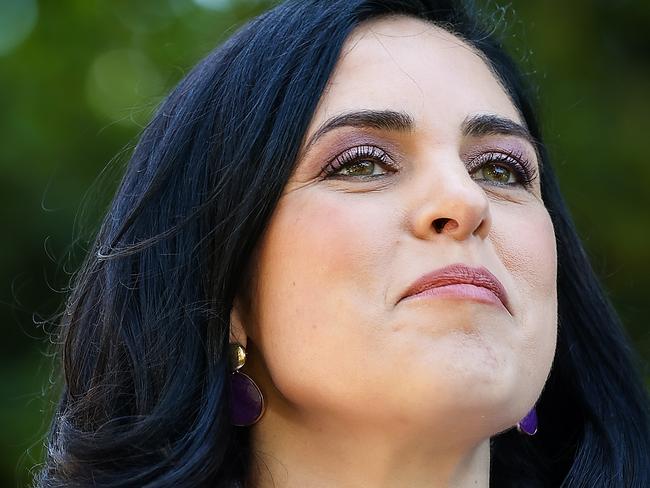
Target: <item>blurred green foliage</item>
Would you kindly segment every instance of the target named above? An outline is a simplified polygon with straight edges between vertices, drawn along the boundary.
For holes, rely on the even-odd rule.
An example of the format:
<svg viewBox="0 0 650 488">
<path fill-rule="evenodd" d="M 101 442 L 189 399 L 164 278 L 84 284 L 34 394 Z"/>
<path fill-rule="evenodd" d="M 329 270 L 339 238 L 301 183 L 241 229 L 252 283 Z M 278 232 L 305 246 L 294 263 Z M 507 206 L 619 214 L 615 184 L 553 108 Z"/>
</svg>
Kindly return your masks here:
<svg viewBox="0 0 650 488">
<path fill-rule="evenodd" d="M 0 314 L 6 335 L 0 343 L 0 486 L 25 486 L 30 468 L 39 460 L 54 395 L 45 395 L 54 376 L 47 331 L 54 332 L 56 327 L 42 324 L 60 311 L 70 275 L 80 263 L 99 218 L 107 204 L 135 139 L 162 96 L 199 60 L 246 19 L 270 6 L 270 0 L 61 0 L 0 0 L 0 167 L 2 172 L 0 262 Z M 503 32 L 513 54 L 538 88 L 545 131 L 563 189 L 593 262 L 611 295 L 642 358 L 650 359 L 650 336 L 645 321 L 650 309 L 650 168 L 645 130 L 650 110 L 650 2 L 586 0 L 532 2 L 516 0 L 504 7 L 490 1 L 488 10 L 498 32 Z"/>
</svg>

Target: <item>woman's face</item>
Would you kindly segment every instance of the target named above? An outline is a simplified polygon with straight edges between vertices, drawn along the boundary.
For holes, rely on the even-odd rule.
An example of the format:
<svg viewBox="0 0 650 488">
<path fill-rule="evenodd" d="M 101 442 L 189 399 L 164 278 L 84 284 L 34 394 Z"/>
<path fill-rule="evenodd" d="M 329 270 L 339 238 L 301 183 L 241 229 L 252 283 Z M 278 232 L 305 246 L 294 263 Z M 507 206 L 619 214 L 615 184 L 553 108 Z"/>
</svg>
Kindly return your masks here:
<svg viewBox="0 0 650 488">
<path fill-rule="evenodd" d="M 264 234 L 255 259 L 252 283 L 247 300 L 238 300 L 234 321 L 247 334 L 250 357 L 247 367 L 264 392 L 270 412 L 341 422 L 422 427 L 469 435 L 491 435 L 515 424 L 537 400 L 551 367 L 556 337 L 556 253 L 553 227 L 540 195 L 537 154 L 528 137 L 523 119 L 485 62 L 467 44 L 445 31 L 416 19 L 394 16 L 364 24 L 350 38 L 307 132 L 304 151 Z"/>
</svg>

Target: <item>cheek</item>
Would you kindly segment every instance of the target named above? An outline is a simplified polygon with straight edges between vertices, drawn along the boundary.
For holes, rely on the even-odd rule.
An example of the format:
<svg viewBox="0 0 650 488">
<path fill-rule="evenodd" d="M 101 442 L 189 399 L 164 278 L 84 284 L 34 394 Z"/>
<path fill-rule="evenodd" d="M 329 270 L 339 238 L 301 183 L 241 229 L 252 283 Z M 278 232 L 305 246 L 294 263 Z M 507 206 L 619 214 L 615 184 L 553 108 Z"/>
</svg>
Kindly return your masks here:
<svg viewBox="0 0 650 488">
<path fill-rule="evenodd" d="M 375 200 L 370 204 L 367 194 L 364 201 L 352 195 L 306 189 L 285 195 L 276 209 L 260 246 L 254 302 L 256 328 L 251 336 L 260 349 L 273 383 L 288 397 L 300 394 L 302 404 L 309 393 L 301 378 L 307 378 L 311 384 L 321 384 L 320 391 L 315 395 L 325 395 L 327 388 L 336 389 L 341 370 L 358 367 L 358 358 L 364 355 L 371 332 L 369 324 L 376 325 L 381 316 L 383 298 L 380 275 L 389 255 L 390 229 L 395 227 L 386 214 L 386 207 Z"/>
<path fill-rule="evenodd" d="M 388 231 L 391 226 L 381 205 L 376 202 L 370 204 L 360 199 L 345 203 L 346 196 L 331 192 L 305 191 L 302 195 L 292 194 L 285 196 L 276 210 L 260 248 L 259 266 L 261 289 L 264 299 L 277 305 L 292 297 L 296 299 L 291 308 L 295 310 L 307 308 L 306 304 L 326 300 L 333 296 L 348 297 L 360 292 L 356 284 L 369 284 L 378 274 L 377 262 L 387 255 Z"/>
<path fill-rule="evenodd" d="M 515 293 L 515 312 L 519 325 L 515 353 L 520 359 L 520 363 L 523 370 L 522 379 L 528 381 L 528 388 L 532 390 L 541 389 L 549 373 L 555 351 L 557 328 L 557 287 L 556 280 L 557 258 L 554 230 L 548 212 L 541 204 L 534 206 L 527 206 L 514 213 L 496 214 L 492 240 L 498 254 L 512 279 L 511 288 Z"/>
<path fill-rule="evenodd" d="M 544 207 L 540 205 L 522 208 L 519 212 L 504 214 L 495 219 L 495 223 L 492 240 L 504 265 L 517 281 L 523 292 L 530 295 L 537 295 L 543 299 L 554 299 L 556 295 L 556 271 L 557 265 L 556 244 L 554 230 L 548 213 Z"/>
</svg>

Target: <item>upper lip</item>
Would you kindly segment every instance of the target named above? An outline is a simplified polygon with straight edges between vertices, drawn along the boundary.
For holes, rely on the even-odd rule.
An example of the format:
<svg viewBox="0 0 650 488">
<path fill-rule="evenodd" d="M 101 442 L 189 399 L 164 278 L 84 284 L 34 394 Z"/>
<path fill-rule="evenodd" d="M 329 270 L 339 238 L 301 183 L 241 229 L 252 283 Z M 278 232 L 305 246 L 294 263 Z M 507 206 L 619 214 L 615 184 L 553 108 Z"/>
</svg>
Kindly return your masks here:
<svg viewBox="0 0 650 488">
<path fill-rule="evenodd" d="M 432 288 L 455 284 L 468 284 L 483 287 L 493 292 L 508 310 L 508 298 L 506 290 L 500 281 L 489 271 L 483 267 L 472 267 L 462 264 L 453 264 L 433 271 L 422 276 L 409 286 L 400 299 L 400 301 L 404 299 Z"/>
</svg>

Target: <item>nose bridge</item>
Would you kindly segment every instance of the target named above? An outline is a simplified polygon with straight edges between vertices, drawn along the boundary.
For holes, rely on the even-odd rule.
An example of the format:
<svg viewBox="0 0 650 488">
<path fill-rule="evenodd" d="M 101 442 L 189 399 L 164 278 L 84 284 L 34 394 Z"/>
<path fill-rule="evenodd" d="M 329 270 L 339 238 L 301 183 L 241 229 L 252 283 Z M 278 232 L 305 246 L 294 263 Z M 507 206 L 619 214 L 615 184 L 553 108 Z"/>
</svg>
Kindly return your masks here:
<svg viewBox="0 0 650 488">
<path fill-rule="evenodd" d="M 457 153 L 447 151 L 428 155 L 423 165 L 422 177 L 417 178 L 418 189 L 416 193 L 419 197 L 414 213 L 413 227 L 417 237 L 426 238 L 440 234 L 447 234 L 456 239 L 463 239 L 475 235 L 483 238 L 487 236 L 491 223 L 489 201 L 483 189 L 471 177 Z"/>
</svg>

